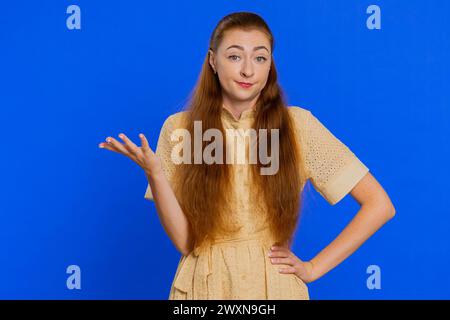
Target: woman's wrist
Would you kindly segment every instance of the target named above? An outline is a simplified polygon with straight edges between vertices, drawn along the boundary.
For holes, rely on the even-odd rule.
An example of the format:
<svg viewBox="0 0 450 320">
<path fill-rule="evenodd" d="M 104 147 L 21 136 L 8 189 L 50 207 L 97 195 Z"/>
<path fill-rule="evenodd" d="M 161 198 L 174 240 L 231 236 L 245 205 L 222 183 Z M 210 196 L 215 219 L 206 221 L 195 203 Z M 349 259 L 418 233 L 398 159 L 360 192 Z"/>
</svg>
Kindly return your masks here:
<svg viewBox="0 0 450 320">
<path fill-rule="evenodd" d="M 317 263 L 317 260 L 315 263 L 314 259 L 312 259 L 308 261 L 310 263 L 311 271 L 311 281 L 314 281 L 320 278 L 321 276 Z"/>
<path fill-rule="evenodd" d="M 146 176 L 149 181 L 150 179 L 154 181 L 159 179 L 163 177 L 164 175 L 163 171 L 161 170 L 156 171 L 154 170 L 150 171 L 148 170 L 144 170 Z"/>
<path fill-rule="evenodd" d="M 308 261 L 309 265 L 310 263 L 311 273 L 311 282 L 317 280 L 317 276 L 316 271 L 317 271 L 312 260 Z"/>
<path fill-rule="evenodd" d="M 298 277 L 302 279 L 305 283 L 310 283 L 316 280 L 317 279 L 316 274 L 314 270 L 314 265 L 312 261 L 303 261 L 302 264 L 303 264 L 303 268 L 301 269 L 305 270 L 300 274 L 297 274 Z"/>
</svg>

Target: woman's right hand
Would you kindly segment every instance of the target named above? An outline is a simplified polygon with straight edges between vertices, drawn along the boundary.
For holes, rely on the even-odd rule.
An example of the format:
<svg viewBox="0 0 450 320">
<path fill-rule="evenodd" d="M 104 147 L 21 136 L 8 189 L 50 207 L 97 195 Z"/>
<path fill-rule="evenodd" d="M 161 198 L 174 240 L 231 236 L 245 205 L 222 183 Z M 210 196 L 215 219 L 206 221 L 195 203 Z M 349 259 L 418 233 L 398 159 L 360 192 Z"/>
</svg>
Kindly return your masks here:
<svg viewBox="0 0 450 320">
<path fill-rule="evenodd" d="M 159 158 L 151 149 L 146 138 L 143 134 L 138 134 L 141 140 L 142 146 L 140 147 L 133 143 L 125 134 L 122 133 L 118 135 L 124 142 L 124 144 L 111 137 L 106 138 L 107 143 L 103 142 L 99 144 L 99 147 L 124 155 L 128 157 L 135 162 L 145 171 L 146 175 L 150 176 L 154 176 L 162 173 L 162 169 L 161 162 Z"/>
</svg>

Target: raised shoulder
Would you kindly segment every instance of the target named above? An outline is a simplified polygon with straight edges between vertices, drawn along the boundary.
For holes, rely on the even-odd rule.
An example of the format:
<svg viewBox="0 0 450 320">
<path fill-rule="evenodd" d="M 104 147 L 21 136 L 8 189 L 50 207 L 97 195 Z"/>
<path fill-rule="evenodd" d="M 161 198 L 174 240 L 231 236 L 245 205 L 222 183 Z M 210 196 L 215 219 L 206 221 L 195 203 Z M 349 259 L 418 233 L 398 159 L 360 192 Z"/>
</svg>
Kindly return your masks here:
<svg viewBox="0 0 450 320">
<path fill-rule="evenodd" d="M 297 106 L 288 106 L 288 111 L 298 128 L 302 128 L 306 127 L 307 122 L 311 113 L 308 109 Z"/>
<path fill-rule="evenodd" d="M 287 107 L 290 112 L 295 114 L 298 115 L 303 115 L 310 112 L 311 111 L 307 109 L 302 107 L 293 105 L 294 106 L 289 106 Z"/>
<path fill-rule="evenodd" d="M 170 128 L 174 129 L 182 127 L 183 125 L 184 120 L 185 120 L 188 113 L 188 111 L 181 111 L 170 115 L 170 116 L 167 117 L 164 124 L 166 124 L 166 123 L 170 125 Z"/>
</svg>

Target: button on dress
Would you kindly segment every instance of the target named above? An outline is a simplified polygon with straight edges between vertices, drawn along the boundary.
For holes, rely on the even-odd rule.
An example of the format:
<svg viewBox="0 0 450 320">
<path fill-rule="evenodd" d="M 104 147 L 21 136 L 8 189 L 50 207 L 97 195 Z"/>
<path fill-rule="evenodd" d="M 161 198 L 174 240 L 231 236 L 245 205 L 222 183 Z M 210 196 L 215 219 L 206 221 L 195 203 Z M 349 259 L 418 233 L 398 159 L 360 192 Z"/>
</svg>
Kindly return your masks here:
<svg viewBox="0 0 450 320">
<path fill-rule="evenodd" d="M 281 299 L 310 300 L 307 284 L 294 274 L 285 274 L 278 271 L 284 264 L 272 264 L 268 255 L 270 248 L 274 243 L 266 220 L 264 207 L 260 204 L 250 203 L 251 182 L 249 178 L 250 174 L 250 166 L 247 153 L 245 163 L 233 163 L 234 183 L 233 206 L 234 210 L 230 214 L 230 219 L 241 228 L 231 236 L 215 239 L 206 246 L 196 248 L 187 256 L 182 255 L 178 264 L 169 295 L 170 300 L 191 299 L 272 300 Z M 296 106 L 288 106 L 288 111 L 294 122 L 297 137 L 303 151 L 302 159 L 304 159 L 308 178 L 316 190 L 332 205 L 338 202 L 353 189 L 353 188 L 369 170 L 350 149 L 329 131 L 309 110 Z M 155 152 L 161 159 L 164 172 L 170 183 L 175 168 L 170 156 L 172 147 L 179 142 L 171 142 L 170 135 L 173 130 L 181 127 L 182 119 L 188 111 L 182 111 L 168 116 L 162 127 Z M 237 120 L 228 109 L 223 107 L 221 117 L 225 129 L 244 129 L 237 134 L 243 134 L 243 130 L 251 128 L 256 115 L 255 109 L 245 110 Z M 152 192 L 148 183 L 144 197 L 148 200 L 153 200 Z M 247 149 L 250 141 L 245 139 Z"/>
</svg>

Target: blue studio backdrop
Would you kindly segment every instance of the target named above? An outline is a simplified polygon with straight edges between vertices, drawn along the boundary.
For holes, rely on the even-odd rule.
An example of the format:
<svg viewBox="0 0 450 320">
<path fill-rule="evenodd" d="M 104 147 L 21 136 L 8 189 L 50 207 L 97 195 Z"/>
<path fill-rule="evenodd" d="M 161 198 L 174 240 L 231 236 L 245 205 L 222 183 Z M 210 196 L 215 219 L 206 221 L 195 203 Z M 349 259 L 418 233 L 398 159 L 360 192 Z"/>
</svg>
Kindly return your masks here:
<svg viewBox="0 0 450 320">
<path fill-rule="evenodd" d="M 181 110 L 194 86 L 207 51 L 209 37 L 217 22 L 228 13 L 239 11 L 251 11 L 259 14 L 267 21 L 275 36 L 274 56 L 281 84 L 290 103 L 311 110 L 334 135 L 351 148 L 385 189 L 396 207 L 396 216 L 377 232 L 351 256 L 323 277 L 308 285 L 312 299 L 450 299 L 450 218 L 447 180 L 449 176 L 449 96 L 450 2 L 442 0 L 353 1 L 325 0 L 281 1 L 47 1 L 5 1 L 0 8 L 0 102 L 2 142 L 2 173 L 0 212 L 0 299 L 167 299 L 180 256 L 161 226 L 153 203 L 144 199 L 147 181 L 142 169 L 127 157 L 97 147 L 106 138 L 124 132 L 136 143 L 140 132 L 145 133 L 154 151 L 163 121 L 170 115 Z M 311 259 L 336 237 L 358 210 L 358 203 L 349 195 L 333 207 L 311 187 L 292 249 L 303 260 Z M 375 269 L 382 284 L 375 289 L 369 285 Z M 80 288 L 70 287 L 73 274 L 79 275 Z"/>
</svg>

